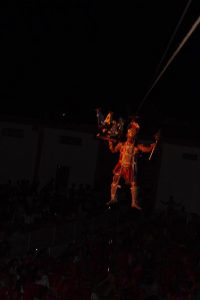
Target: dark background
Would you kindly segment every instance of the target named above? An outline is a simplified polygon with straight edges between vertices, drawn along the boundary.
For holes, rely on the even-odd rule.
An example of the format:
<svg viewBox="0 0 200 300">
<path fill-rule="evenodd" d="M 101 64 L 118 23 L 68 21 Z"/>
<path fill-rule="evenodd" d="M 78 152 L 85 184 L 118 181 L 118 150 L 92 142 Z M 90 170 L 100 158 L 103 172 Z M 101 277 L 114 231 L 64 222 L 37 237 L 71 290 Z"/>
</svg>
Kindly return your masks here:
<svg viewBox="0 0 200 300">
<path fill-rule="evenodd" d="M 200 8 L 199 0 L 193 1 L 173 0 L 153 1 L 141 0 L 136 1 L 74 0 L 60 1 L 34 0 L 18 2 L 11 0 L 6 2 L 2 1 L 0 10 L 1 50 L 1 74 L 0 93 L 1 101 L 0 108 L 1 114 L 16 114 L 26 116 L 35 116 L 52 118 L 65 112 L 65 118 L 75 118 L 83 122 L 95 122 L 95 107 L 100 106 L 106 111 L 110 109 L 125 116 L 138 112 L 147 122 L 152 119 L 156 122 L 160 122 L 167 116 L 172 116 L 178 119 L 199 119 L 198 103 L 200 94 L 199 90 L 200 46 L 200 31 L 198 26 L 146 99 L 144 98 L 157 75 L 156 71 L 187 4 L 188 8 L 163 63 L 160 72 L 199 16 Z"/>
</svg>

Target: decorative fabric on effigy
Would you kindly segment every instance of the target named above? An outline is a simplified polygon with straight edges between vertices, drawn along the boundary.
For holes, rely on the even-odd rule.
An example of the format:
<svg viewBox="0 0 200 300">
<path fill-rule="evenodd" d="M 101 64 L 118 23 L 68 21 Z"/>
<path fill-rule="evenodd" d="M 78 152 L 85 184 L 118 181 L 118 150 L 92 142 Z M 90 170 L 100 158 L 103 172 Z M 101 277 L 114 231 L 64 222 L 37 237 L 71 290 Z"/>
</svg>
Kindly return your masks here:
<svg viewBox="0 0 200 300">
<path fill-rule="evenodd" d="M 101 110 L 101 108 L 97 108 L 96 111 L 97 120 L 98 130 L 97 137 L 104 140 L 120 140 L 122 137 L 124 133 L 124 129 L 125 121 L 122 117 L 120 117 L 116 119 L 114 117 L 114 112 L 110 111 L 107 113 L 105 117 Z"/>
</svg>

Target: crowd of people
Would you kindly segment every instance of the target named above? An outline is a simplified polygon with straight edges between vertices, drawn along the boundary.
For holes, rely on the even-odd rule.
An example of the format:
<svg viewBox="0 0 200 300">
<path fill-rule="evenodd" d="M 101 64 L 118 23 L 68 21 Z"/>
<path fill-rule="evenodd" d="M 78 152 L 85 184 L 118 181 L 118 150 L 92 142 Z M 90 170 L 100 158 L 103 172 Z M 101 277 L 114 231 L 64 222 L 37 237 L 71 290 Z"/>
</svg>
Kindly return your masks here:
<svg viewBox="0 0 200 300">
<path fill-rule="evenodd" d="M 10 182 L 5 186 L 1 188 L 1 224 L 0 283 L 0 300 L 64 300 L 69 299 L 86 300 L 115 299 L 126 300 L 130 299 L 147 300 L 171 300 L 200 299 L 200 216 L 185 211 L 183 206 L 175 206 L 172 200 L 168 202 L 163 210 L 145 214 L 142 210 L 130 209 L 130 203 L 122 200 L 117 206 L 106 207 L 105 202 L 101 203 L 102 195 L 90 187 L 82 185 L 78 186 L 73 185 L 69 188 L 66 197 L 59 195 L 52 180 L 40 192 L 26 181 L 15 184 Z M 48 247 L 39 249 L 37 252 L 28 250 L 23 255 L 11 256 L 9 246 L 10 237 L 17 232 L 30 232 L 41 229 L 45 226 L 52 224 L 65 225 L 69 222 L 79 223 L 77 230 L 67 243 L 63 244 L 63 248 L 59 255 L 54 255 L 48 251 Z"/>
</svg>

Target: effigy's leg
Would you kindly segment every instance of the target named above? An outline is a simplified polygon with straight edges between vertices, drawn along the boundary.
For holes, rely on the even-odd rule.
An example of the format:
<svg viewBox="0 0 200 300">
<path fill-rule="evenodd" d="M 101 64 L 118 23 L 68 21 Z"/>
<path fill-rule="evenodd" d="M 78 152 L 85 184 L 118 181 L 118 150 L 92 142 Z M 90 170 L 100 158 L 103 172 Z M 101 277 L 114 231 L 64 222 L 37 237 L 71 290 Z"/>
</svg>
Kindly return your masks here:
<svg viewBox="0 0 200 300">
<path fill-rule="evenodd" d="M 107 203 L 108 205 L 113 203 L 117 202 L 117 189 L 120 188 L 119 183 L 120 178 L 120 174 L 116 174 L 113 176 L 113 180 L 111 184 L 111 198 L 109 202 Z"/>
<path fill-rule="evenodd" d="M 134 208 L 141 209 L 141 208 L 138 203 L 138 187 L 136 183 L 137 182 L 132 181 L 134 182 L 131 182 L 131 189 L 130 187 L 131 193 L 131 207 Z"/>
</svg>

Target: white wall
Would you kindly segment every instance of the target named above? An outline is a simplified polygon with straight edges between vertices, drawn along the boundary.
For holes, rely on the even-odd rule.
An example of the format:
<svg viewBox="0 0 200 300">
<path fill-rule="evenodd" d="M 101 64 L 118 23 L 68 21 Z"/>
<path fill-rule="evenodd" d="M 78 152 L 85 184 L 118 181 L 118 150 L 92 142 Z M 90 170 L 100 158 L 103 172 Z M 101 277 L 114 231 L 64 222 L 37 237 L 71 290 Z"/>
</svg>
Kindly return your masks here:
<svg viewBox="0 0 200 300">
<path fill-rule="evenodd" d="M 171 194 L 176 202 L 180 202 L 184 205 L 186 210 L 190 212 L 194 212 L 200 214 L 200 148 L 196 147 L 176 145 L 177 144 L 164 143 L 162 152 L 161 161 L 160 172 L 158 178 L 157 198 L 156 205 L 159 210 L 165 207 L 161 204 L 161 200 L 165 202 L 169 200 Z M 182 156 L 186 156 L 185 158 Z"/>
<path fill-rule="evenodd" d="M 51 177 L 55 177 L 58 164 L 68 166 L 70 170 L 68 183 L 69 185 L 74 182 L 79 183 L 89 184 L 94 185 L 94 180 L 95 172 L 97 156 L 98 145 L 92 134 L 84 133 L 79 133 L 74 131 L 66 130 L 61 130 L 46 128 L 44 131 L 44 141 L 39 174 L 41 185 L 45 184 Z M 59 136 L 65 136 L 81 138 L 82 140 L 82 145 L 79 146 L 66 144 L 59 144 Z"/>
<path fill-rule="evenodd" d="M 52 178 L 55 178 L 58 164 L 69 167 L 69 177 L 68 184 L 75 183 L 79 184 L 80 183 L 93 185 L 94 184 L 96 164 L 98 148 L 98 143 L 92 134 L 79 132 L 71 130 L 44 128 L 44 135 L 43 139 L 40 164 L 38 173 L 41 187 Z M 38 152 L 38 131 L 33 130 L 33 125 L 19 124 L 15 122 L 0 122 L 0 184 L 5 183 L 10 179 L 14 182 L 23 179 L 28 179 L 32 181 L 34 173 L 36 161 L 36 157 Z M 64 136 L 81 138 L 82 144 L 79 146 L 67 144 L 62 144 L 58 141 L 60 136 Z M 3 136 L 1 131 L 5 128 L 18 129 L 23 130 L 24 133 L 24 137 Z"/>
<path fill-rule="evenodd" d="M 0 125 L 0 183 L 7 183 L 8 179 L 12 179 L 14 181 L 20 180 L 24 178 L 27 179 L 32 180 L 34 170 L 35 160 L 37 145 L 37 132 L 32 130 L 32 126 L 28 125 L 14 123 L 8 122 L 1 122 Z M 2 132 L 5 128 L 17 130 L 24 130 L 24 137 L 3 136 Z"/>
</svg>

